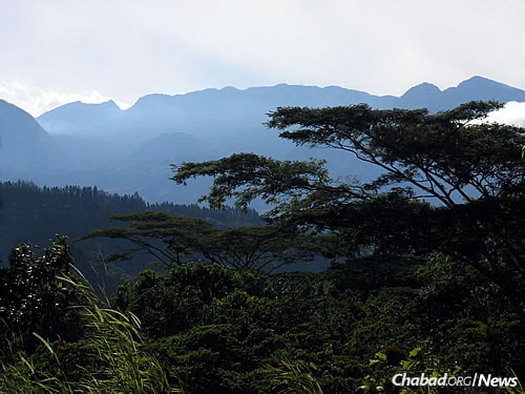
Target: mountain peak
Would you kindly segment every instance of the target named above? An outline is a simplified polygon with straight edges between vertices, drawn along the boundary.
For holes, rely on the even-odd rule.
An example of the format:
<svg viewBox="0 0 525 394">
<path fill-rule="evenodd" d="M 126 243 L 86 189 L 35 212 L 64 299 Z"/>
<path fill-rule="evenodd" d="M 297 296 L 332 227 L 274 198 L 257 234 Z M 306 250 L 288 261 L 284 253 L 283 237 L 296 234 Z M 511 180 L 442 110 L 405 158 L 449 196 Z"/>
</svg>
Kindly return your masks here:
<svg viewBox="0 0 525 394">
<path fill-rule="evenodd" d="M 236 91 L 240 90 L 232 86 L 226 86 L 220 89 L 220 91 L 226 92 Z"/>
<path fill-rule="evenodd" d="M 110 107 L 120 109 L 120 107 L 116 104 L 114 100 L 111 99 L 105 102 L 99 103 L 99 105 L 107 107 Z"/>
<path fill-rule="evenodd" d="M 461 91 L 468 92 L 474 92 L 479 95 L 482 94 L 478 99 L 493 99 L 492 95 L 509 95 L 509 97 L 499 98 L 500 101 L 523 101 L 523 96 L 525 91 L 513 87 L 503 83 L 499 82 L 480 76 L 474 76 L 460 83 L 455 87 L 448 88 L 445 92 Z"/>
<path fill-rule="evenodd" d="M 86 103 L 79 101 L 65 104 L 55 108 L 39 116 L 37 120 L 46 130 L 52 134 L 60 134 L 71 135 L 71 131 L 79 127 L 78 134 L 82 134 L 97 128 L 93 125 L 111 122 L 122 115 L 123 111 L 113 100 L 109 100 L 101 103 Z"/>
<path fill-rule="evenodd" d="M 437 86 L 427 82 L 424 82 L 413 87 L 406 91 L 400 98 L 418 98 L 424 96 L 433 95 L 442 92 Z"/>
<path fill-rule="evenodd" d="M 90 115 L 95 111 L 102 110 L 106 114 L 121 112 L 122 111 L 118 105 L 112 100 L 108 100 L 108 101 L 100 103 L 85 103 L 81 101 L 77 101 L 64 104 L 53 109 L 45 113 L 38 117 L 39 120 L 45 119 L 52 113 L 60 113 L 77 114 L 86 112 Z"/>
<path fill-rule="evenodd" d="M 470 78 L 459 83 L 457 87 L 474 86 L 507 86 L 507 85 L 495 81 L 481 76 L 476 75 Z"/>
<path fill-rule="evenodd" d="M 96 108 L 94 107 L 116 109 L 120 110 L 120 107 L 116 104 L 114 100 L 110 99 L 110 100 L 104 102 L 96 103 L 88 103 L 80 101 L 76 101 L 72 103 L 76 106 L 81 107 L 89 107 Z M 64 106 L 68 105 L 69 104 L 65 104 Z"/>
</svg>

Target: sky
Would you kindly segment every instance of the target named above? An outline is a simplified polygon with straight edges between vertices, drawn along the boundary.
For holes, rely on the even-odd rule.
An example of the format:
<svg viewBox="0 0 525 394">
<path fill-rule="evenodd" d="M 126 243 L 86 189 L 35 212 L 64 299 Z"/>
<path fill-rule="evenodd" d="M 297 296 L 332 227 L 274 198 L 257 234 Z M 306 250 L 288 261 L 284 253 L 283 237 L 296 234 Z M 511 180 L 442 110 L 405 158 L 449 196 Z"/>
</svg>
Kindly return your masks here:
<svg viewBox="0 0 525 394">
<path fill-rule="evenodd" d="M 0 97 L 21 107 L 34 115 L 71 101 L 100 102 L 113 99 L 122 107 L 129 107 L 141 96 L 152 93 L 177 94 L 212 87 L 234 86 L 241 89 L 283 83 L 325 86 L 334 85 L 380 94 L 400 95 L 410 87 L 423 82 L 434 83 L 443 90 L 477 74 L 525 90 L 525 51 L 522 46 L 525 33 L 525 0 L 517 0 L 174 0 L 0 0 Z"/>
</svg>

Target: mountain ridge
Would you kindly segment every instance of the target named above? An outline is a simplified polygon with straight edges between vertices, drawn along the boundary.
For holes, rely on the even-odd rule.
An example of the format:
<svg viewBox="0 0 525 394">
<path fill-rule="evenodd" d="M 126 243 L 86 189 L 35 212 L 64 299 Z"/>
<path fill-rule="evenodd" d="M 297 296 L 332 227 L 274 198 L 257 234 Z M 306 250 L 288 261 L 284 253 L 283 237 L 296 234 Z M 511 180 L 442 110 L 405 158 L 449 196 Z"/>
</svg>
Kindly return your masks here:
<svg viewBox="0 0 525 394">
<path fill-rule="evenodd" d="M 201 180 L 186 188 L 178 186 L 168 179 L 171 173 L 169 163 L 179 164 L 183 161 L 213 160 L 238 152 L 251 152 L 284 160 L 326 159 L 328 168 L 335 177 L 342 176 L 350 165 L 361 180 L 369 178 L 373 170 L 347 155 L 296 146 L 290 142 L 279 138 L 276 132 L 268 131 L 264 124 L 268 119 L 267 114 L 280 106 L 298 106 L 321 107 L 366 103 L 375 108 L 383 109 L 396 107 L 409 109 L 426 107 L 432 112 L 448 109 L 471 100 L 525 101 L 525 91 L 479 76 L 475 76 L 452 87 L 443 90 L 428 82 L 414 86 L 398 97 L 389 95 L 381 96 L 337 86 L 326 87 L 282 84 L 238 89 L 233 87 L 213 88 L 177 95 L 155 94 L 143 96 L 129 109 L 122 110 L 111 100 L 101 104 L 69 103 L 51 110 L 30 122 L 39 123 L 67 158 L 59 171 L 52 171 L 45 166 L 33 170 L 26 179 L 45 185 L 79 184 L 85 186 L 96 185 L 105 190 L 118 193 L 140 193 L 148 201 L 162 201 L 172 198 L 178 203 L 191 203 L 207 190 L 207 180 Z"/>
<path fill-rule="evenodd" d="M 273 85 L 253 86 L 245 88 L 239 88 L 232 86 L 225 86 L 221 88 L 208 88 L 182 93 L 171 94 L 165 93 L 149 93 L 139 97 L 132 106 L 126 109 L 120 109 L 113 99 L 100 103 L 86 103 L 78 101 L 67 103 L 51 109 L 36 117 L 36 119 L 42 118 L 47 114 L 51 113 L 60 108 L 79 103 L 88 106 L 96 106 L 111 103 L 123 112 L 128 112 L 134 107 L 152 99 L 163 99 L 186 98 L 200 95 L 230 92 L 241 93 L 250 93 L 254 91 L 260 91 L 285 88 L 307 89 L 316 90 L 320 92 L 326 91 L 334 89 L 343 92 L 383 99 L 401 99 L 416 88 L 425 87 L 431 87 L 440 93 L 444 93 L 454 91 L 460 88 L 470 88 L 473 86 L 478 89 L 484 85 L 489 85 L 495 88 L 503 88 L 520 94 L 525 93 L 525 89 L 522 89 L 478 75 L 473 76 L 460 82 L 455 86 L 451 86 L 445 89 L 441 89 L 433 83 L 426 81 L 422 82 L 407 89 L 404 93 L 399 96 L 390 94 L 380 95 L 374 94 L 361 90 L 333 85 L 322 86 L 281 83 Z"/>
</svg>

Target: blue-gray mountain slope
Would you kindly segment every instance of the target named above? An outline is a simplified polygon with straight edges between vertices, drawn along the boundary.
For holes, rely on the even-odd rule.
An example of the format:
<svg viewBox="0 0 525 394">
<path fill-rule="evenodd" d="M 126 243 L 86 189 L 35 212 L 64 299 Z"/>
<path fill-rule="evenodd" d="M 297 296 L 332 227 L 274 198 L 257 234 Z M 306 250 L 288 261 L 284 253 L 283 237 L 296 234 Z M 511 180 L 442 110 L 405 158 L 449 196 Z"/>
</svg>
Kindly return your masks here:
<svg viewBox="0 0 525 394">
<path fill-rule="evenodd" d="M 280 106 L 301 106 L 320 107 L 366 103 L 376 108 L 428 108 L 433 112 L 448 109 L 471 100 L 525 101 L 525 91 L 481 77 L 474 77 L 444 91 L 427 82 L 413 87 L 400 97 L 372 95 L 364 92 L 336 87 L 297 86 L 282 84 L 270 87 L 257 87 L 241 90 L 230 87 L 219 89 L 208 89 L 181 95 L 152 94 L 142 97 L 130 109 L 122 110 L 112 101 L 101 104 L 70 103 L 41 115 L 37 120 L 51 135 L 56 145 L 52 148 L 43 147 L 44 160 L 57 145 L 68 158 L 60 171 L 46 172 L 45 163 L 33 171 L 33 179 L 40 183 L 59 185 L 66 184 L 95 185 L 114 192 L 140 192 L 146 199 L 156 201 L 168 199 L 180 203 L 193 202 L 201 191 L 205 190 L 205 183 L 184 188 L 178 187 L 168 180 L 170 163 L 213 159 L 236 152 L 253 152 L 283 159 L 304 159 L 311 156 L 328 159 L 329 168 L 338 176 L 352 173 L 361 178 L 369 178 L 371 169 L 358 163 L 349 156 L 298 148 L 286 141 L 279 139 L 275 131 L 268 131 L 263 124 L 267 119 L 267 113 Z M 40 134 L 48 136 L 42 129 Z"/>
</svg>

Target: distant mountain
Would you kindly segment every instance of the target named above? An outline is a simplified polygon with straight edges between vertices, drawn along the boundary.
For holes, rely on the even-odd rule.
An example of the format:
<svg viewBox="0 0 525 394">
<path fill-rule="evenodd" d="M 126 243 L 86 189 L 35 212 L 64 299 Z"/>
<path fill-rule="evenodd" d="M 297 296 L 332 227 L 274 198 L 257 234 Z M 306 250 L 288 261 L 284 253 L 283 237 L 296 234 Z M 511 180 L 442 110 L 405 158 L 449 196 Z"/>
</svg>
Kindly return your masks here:
<svg viewBox="0 0 525 394">
<path fill-rule="evenodd" d="M 214 158 L 218 155 L 213 151 L 213 147 L 204 141 L 196 137 L 186 133 L 163 133 L 141 144 L 138 149 L 131 153 L 125 160 L 129 163 L 143 163 L 164 164 L 179 163 L 185 161 L 206 160 Z"/>
<path fill-rule="evenodd" d="M 117 126 L 123 111 L 112 101 L 96 104 L 88 104 L 77 101 L 63 105 L 41 115 L 38 119 L 39 123 L 47 130 L 51 130 L 55 141 L 62 151 L 71 159 L 70 164 L 72 169 L 89 169 L 105 167 L 116 159 L 125 157 L 129 151 L 123 142 L 116 140 L 114 130 Z"/>
<path fill-rule="evenodd" d="M 262 134 L 258 132 L 265 129 L 262 123 L 267 120 L 267 112 L 284 105 L 318 106 L 348 105 L 363 102 L 370 103 L 375 106 L 388 107 L 394 97 L 389 96 L 379 97 L 363 92 L 335 87 L 294 86 L 282 84 L 271 87 L 257 87 L 241 90 L 231 87 L 220 89 L 210 89 L 174 96 L 155 94 L 142 97 L 128 110 L 115 113 L 107 120 L 106 108 L 91 105 L 88 109 L 99 112 L 89 117 L 82 116 L 88 108 L 76 103 L 59 107 L 40 116 L 38 120 L 44 128 L 54 135 L 65 134 L 73 135 L 124 136 L 129 144 L 142 142 L 164 133 L 184 132 L 203 139 L 225 152 L 230 152 L 255 148 L 260 150 L 265 148 L 265 142 L 273 145 L 266 153 L 271 154 L 275 149 L 273 136 L 266 137 L 267 133 Z M 94 125 L 92 117 L 103 120 Z"/>
<path fill-rule="evenodd" d="M 41 125 L 48 130 L 52 130 L 53 134 L 73 135 L 82 136 L 86 133 L 100 132 L 107 128 L 109 129 L 112 122 L 118 121 L 119 117 L 123 111 L 111 100 L 106 102 L 98 104 L 91 104 L 83 103 L 79 101 L 66 104 L 58 107 L 39 116 L 38 120 Z"/>
<path fill-rule="evenodd" d="M 451 87 L 442 91 L 434 85 L 428 83 L 424 83 L 410 89 L 402 96 L 400 97 L 395 106 L 402 108 L 427 108 L 433 112 L 453 108 L 463 103 L 475 100 L 494 100 L 502 102 L 516 101 L 519 102 L 525 102 L 525 91 L 475 75 L 474 77 L 462 82 L 456 87 Z"/>
<path fill-rule="evenodd" d="M 12 177 L 22 176 L 25 177 L 30 176 L 43 168 L 55 169 L 63 164 L 65 157 L 60 151 L 56 143 L 53 139 L 39 124 L 32 116 L 23 110 L 3 100 L 0 100 L 0 177 L 7 173 Z"/>
<path fill-rule="evenodd" d="M 199 179 L 192 182 L 190 188 L 178 187 L 169 178 L 172 174 L 170 164 L 179 164 L 185 161 L 200 161 L 216 159 L 220 157 L 211 145 L 196 137 L 185 133 L 163 133 L 141 144 L 138 148 L 125 158 L 114 172 L 115 176 L 107 179 L 106 184 L 110 190 L 125 190 L 128 194 L 137 191 L 149 201 L 177 201 L 177 203 L 188 204 L 195 203 L 197 197 L 205 193 L 209 186 L 209 181 Z M 115 177 L 119 180 L 120 189 L 113 189 L 113 184 Z"/>
<path fill-rule="evenodd" d="M 281 159 L 307 159 L 311 157 L 327 159 L 328 166 L 335 176 L 353 175 L 362 179 L 370 178 L 376 169 L 357 161 L 349 155 L 300 147 L 279 138 L 277 132 L 267 130 L 264 124 L 268 119 L 267 113 L 281 106 L 299 106 L 322 107 L 366 103 L 376 108 L 427 108 L 433 112 L 448 109 L 472 100 L 525 101 L 525 91 L 481 77 L 476 76 L 444 91 L 429 83 L 423 83 L 410 89 L 400 97 L 390 96 L 376 96 L 365 92 L 333 86 L 325 87 L 288 85 L 284 84 L 268 87 L 254 87 L 242 90 L 231 87 L 220 89 L 208 89 L 180 95 L 153 94 L 142 97 L 129 109 L 123 111 L 112 101 L 100 104 L 69 103 L 39 116 L 38 121 L 51 135 L 55 143 L 68 159 L 67 166 L 61 170 L 42 174 L 42 168 L 34 173 L 32 179 L 41 184 L 63 185 L 67 184 L 96 185 L 112 192 L 131 193 L 138 191 L 149 201 L 161 201 L 166 199 L 180 203 L 192 202 L 207 189 L 208 181 L 197 181 L 192 187 L 178 187 L 168 179 L 170 174 L 169 163 L 215 159 L 236 152 L 253 152 Z M 43 148 L 42 153 L 56 152 L 55 148 Z M 35 122 L 28 114 L 24 113 L 28 123 Z M 42 138 L 49 140 L 47 134 L 40 128 Z"/>
<path fill-rule="evenodd" d="M 242 150 L 255 151 L 266 154 L 285 154 L 290 146 L 275 146 L 275 134 L 267 132 L 262 124 L 267 120 L 267 113 L 281 106 L 299 106 L 322 107 L 366 103 L 376 108 L 428 108 L 432 111 L 445 110 L 471 100 L 525 101 L 525 91 L 481 77 L 476 76 L 444 91 L 429 83 L 424 83 L 410 89 L 402 97 L 372 95 L 365 92 L 333 86 L 325 87 L 288 85 L 284 84 L 268 87 L 255 87 L 242 90 L 231 87 L 220 89 L 208 89 L 180 95 L 153 94 L 142 97 L 128 110 L 122 111 L 112 101 L 101 104 L 70 103 L 41 115 L 38 119 L 42 126 L 52 134 L 58 136 L 96 137 L 113 147 L 111 143 L 118 139 L 122 151 L 132 152 L 142 143 L 164 133 L 183 132 L 205 140 L 223 154 Z"/>
<path fill-rule="evenodd" d="M 442 97 L 443 92 L 435 85 L 428 83 L 423 83 L 411 88 L 395 101 L 396 101 L 395 107 L 406 108 L 414 108 L 418 107 L 423 108 L 431 108 L 436 111 L 436 103 L 439 103 Z"/>
</svg>

